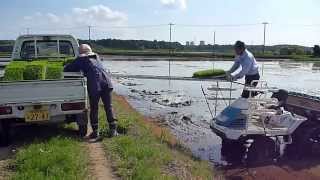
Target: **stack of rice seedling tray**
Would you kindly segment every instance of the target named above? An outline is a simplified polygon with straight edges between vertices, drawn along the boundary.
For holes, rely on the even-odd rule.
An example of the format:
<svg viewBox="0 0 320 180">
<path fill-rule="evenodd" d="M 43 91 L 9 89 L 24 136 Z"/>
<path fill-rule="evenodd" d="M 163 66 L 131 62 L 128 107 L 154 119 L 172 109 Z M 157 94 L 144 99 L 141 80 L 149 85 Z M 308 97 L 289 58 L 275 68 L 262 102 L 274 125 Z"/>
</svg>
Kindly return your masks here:
<svg viewBox="0 0 320 180">
<path fill-rule="evenodd" d="M 3 80 L 6 81 L 13 81 L 34 80 L 49 80 L 62 79 L 63 77 L 63 68 L 65 64 L 72 62 L 73 59 L 59 60 L 61 59 L 53 60 L 42 60 L 39 59 L 31 61 L 15 60 L 11 62 L 6 66 L 4 75 Z"/>
</svg>

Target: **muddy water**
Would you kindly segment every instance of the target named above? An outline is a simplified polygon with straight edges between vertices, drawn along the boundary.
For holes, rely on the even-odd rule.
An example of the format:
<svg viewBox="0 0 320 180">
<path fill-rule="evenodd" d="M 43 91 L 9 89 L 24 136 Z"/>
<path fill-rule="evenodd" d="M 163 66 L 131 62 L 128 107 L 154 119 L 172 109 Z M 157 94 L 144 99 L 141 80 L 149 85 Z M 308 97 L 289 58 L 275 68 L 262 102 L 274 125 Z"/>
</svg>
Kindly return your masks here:
<svg viewBox="0 0 320 180">
<path fill-rule="evenodd" d="M 215 163 L 222 163 L 220 153 L 221 141 L 209 128 L 211 116 L 201 91 L 201 85 L 211 97 L 216 97 L 216 92 L 206 90 L 211 85 L 215 82 L 201 82 L 179 81 L 157 80 L 125 79 L 116 80 L 116 91 L 120 94 L 126 96 L 132 105 L 138 110 L 144 114 L 153 117 L 163 119 L 163 123 L 169 126 L 173 132 L 184 145 L 191 149 L 194 154 L 202 159 L 209 160 Z M 263 74 L 262 79 L 266 80 L 269 86 L 275 87 L 317 95 L 320 94 L 320 63 L 295 63 L 284 61 L 280 62 L 260 62 L 261 72 L 263 66 Z M 141 75 L 155 75 L 164 76 L 168 75 L 168 61 L 110 61 L 104 61 L 105 67 L 113 73 Z M 232 64 L 232 62 L 219 61 L 214 63 L 207 61 L 198 62 L 194 61 L 176 61 L 171 63 L 171 75 L 176 76 L 191 76 L 194 71 L 215 67 L 227 70 Z M 217 107 L 214 100 L 209 101 L 213 114 L 218 113 L 230 102 L 227 100 L 218 101 Z M 232 97 L 236 98 L 240 96 L 242 86 L 238 85 L 233 85 L 237 90 L 232 93 Z M 219 97 L 229 97 L 229 91 L 218 93 Z M 219 86 L 229 88 L 231 83 L 219 83 Z M 191 102 L 191 104 L 185 103 L 186 102 Z"/>
</svg>

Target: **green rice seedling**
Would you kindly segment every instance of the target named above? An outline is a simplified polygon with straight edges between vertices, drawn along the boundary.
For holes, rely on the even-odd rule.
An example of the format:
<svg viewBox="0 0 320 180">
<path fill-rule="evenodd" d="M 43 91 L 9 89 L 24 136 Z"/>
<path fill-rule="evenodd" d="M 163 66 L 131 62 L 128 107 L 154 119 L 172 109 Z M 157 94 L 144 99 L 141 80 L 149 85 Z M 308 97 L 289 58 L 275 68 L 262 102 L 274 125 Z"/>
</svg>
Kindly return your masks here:
<svg viewBox="0 0 320 180">
<path fill-rule="evenodd" d="M 59 64 L 54 63 L 50 64 L 50 62 L 47 66 L 46 73 L 46 79 L 62 79 L 63 70 L 63 66 Z"/>
<path fill-rule="evenodd" d="M 64 64 L 64 60 L 50 60 L 49 62 L 48 60 L 48 65 L 52 65 L 53 64 L 63 66 Z"/>
<path fill-rule="evenodd" d="M 12 66 L 7 66 L 5 69 L 4 77 L 3 80 L 6 81 L 20 81 L 24 80 L 24 71 L 25 67 L 20 65 L 21 66 L 17 65 L 10 65 Z"/>
<path fill-rule="evenodd" d="M 194 78 L 205 78 L 209 77 L 220 76 L 225 75 L 225 71 L 221 69 L 209 69 L 211 70 L 206 70 L 195 72 L 193 75 Z"/>
<path fill-rule="evenodd" d="M 24 72 L 23 74 L 24 80 L 43 80 L 45 79 L 46 69 L 46 65 L 43 63 L 30 63 L 25 66 Z"/>
<path fill-rule="evenodd" d="M 24 66 L 29 62 L 25 61 L 12 61 L 5 67 L 16 66 Z"/>
<path fill-rule="evenodd" d="M 71 63 L 76 59 L 74 58 L 67 58 L 66 60 L 65 58 L 64 65 L 66 65 Z"/>
</svg>

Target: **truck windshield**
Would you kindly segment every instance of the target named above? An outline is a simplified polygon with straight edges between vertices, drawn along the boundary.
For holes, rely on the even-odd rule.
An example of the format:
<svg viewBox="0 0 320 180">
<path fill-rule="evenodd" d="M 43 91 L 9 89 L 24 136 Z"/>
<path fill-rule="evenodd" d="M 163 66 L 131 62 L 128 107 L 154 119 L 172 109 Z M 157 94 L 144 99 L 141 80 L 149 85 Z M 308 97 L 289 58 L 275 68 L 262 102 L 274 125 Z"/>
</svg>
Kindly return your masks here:
<svg viewBox="0 0 320 180">
<path fill-rule="evenodd" d="M 53 57 L 73 57 L 74 55 L 74 51 L 71 43 L 67 41 L 59 41 L 59 49 L 58 46 L 58 42 L 56 41 L 37 41 L 36 43 L 36 47 L 37 51 L 35 52 L 35 43 L 34 41 L 27 41 L 23 43 L 22 47 L 21 56 L 23 59 L 27 59 L 34 58 L 36 57 L 35 53 L 37 52 L 37 57 L 44 57 L 48 58 Z"/>
</svg>

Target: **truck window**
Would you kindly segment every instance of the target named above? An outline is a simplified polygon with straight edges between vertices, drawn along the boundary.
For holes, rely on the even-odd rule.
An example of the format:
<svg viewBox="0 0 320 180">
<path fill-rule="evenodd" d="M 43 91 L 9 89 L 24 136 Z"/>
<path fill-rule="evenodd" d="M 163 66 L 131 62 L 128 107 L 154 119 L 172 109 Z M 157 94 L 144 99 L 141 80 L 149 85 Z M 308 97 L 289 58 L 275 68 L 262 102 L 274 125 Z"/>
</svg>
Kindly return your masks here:
<svg viewBox="0 0 320 180">
<path fill-rule="evenodd" d="M 74 55 L 74 51 L 71 43 L 67 41 L 59 41 L 59 54 L 58 51 L 58 45 L 57 41 L 37 41 L 36 43 L 37 53 L 37 57 L 44 57 L 48 58 L 53 57 L 73 57 Z M 25 59 L 35 58 L 35 45 L 34 41 L 25 41 L 22 46 L 21 55 L 22 58 Z"/>
</svg>

